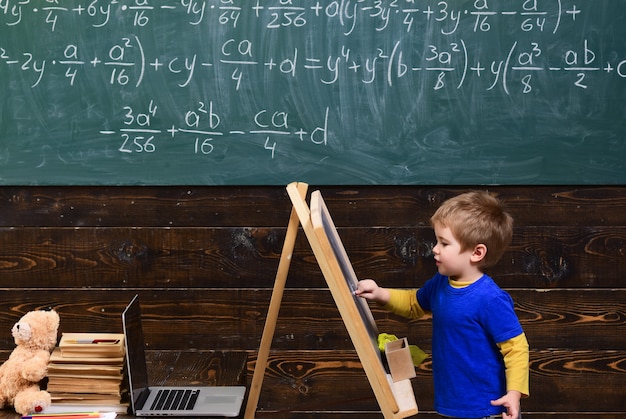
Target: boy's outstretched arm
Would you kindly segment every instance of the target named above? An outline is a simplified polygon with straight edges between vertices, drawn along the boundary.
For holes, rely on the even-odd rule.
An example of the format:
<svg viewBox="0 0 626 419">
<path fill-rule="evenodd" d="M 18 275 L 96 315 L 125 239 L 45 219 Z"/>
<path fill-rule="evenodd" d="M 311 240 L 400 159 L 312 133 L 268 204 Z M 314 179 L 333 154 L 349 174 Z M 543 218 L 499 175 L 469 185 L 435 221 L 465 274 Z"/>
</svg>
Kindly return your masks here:
<svg viewBox="0 0 626 419">
<path fill-rule="evenodd" d="M 374 280 L 370 279 L 366 279 L 358 282 L 357 287 L 355 291 L 355 295 L 377 303 L 383 305 L 387 304 L 390 298 L 390 294 L 389 290 L 378 286 Z"/>
<path fill-rule="evenodd" d="M 416 290 L 408 289 L 392 289 L 379 287 L 376 282 L 370 279 L 366 279 L 359 282 L 355 291 L 355 295 L 380 304 L 384 308 L 394 313 L 410 319 L 417 319 L 422 317 L 426 314 L 417 301 Z"/>
</svg>

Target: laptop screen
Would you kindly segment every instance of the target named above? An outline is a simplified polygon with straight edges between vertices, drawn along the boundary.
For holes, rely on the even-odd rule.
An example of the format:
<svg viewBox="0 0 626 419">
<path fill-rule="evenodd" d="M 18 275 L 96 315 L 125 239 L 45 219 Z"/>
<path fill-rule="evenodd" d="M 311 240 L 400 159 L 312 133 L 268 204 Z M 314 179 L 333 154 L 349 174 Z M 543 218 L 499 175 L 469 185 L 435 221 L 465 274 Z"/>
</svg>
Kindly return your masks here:
<svg viewBox="0 0 626 419">
<path fill-rule="evenodd" d="M 138 295 L 135 295 L 122 314 L 122 321 L 125 338 L 127 366 L 131 398 L 131 407 L 133 412 L 142 408 L 145 401 L 149 393 L 148 388 L 148 374 L 147 370 L 144 346 L 144 338 L 142 329 L 141 312 Z"/>
</svg>

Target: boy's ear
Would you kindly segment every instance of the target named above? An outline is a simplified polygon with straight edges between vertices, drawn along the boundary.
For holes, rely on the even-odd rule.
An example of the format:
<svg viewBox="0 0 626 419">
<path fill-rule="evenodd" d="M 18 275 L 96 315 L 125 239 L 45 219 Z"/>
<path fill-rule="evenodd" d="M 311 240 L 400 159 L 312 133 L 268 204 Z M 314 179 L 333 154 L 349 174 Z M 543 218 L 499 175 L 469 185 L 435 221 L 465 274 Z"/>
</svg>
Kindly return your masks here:
<svg viewBox="0 0 626 419">
<path fill-rule="evenodd" d="M 472 253 L 471 257 L 471 261 L 475 263 L 477 263 L 481 261 L 485 258 L 487 253 L 487 249 L 486 245 L 482 244 L 477 244 L 479 245 L 476 245 Z"/>
</svg>

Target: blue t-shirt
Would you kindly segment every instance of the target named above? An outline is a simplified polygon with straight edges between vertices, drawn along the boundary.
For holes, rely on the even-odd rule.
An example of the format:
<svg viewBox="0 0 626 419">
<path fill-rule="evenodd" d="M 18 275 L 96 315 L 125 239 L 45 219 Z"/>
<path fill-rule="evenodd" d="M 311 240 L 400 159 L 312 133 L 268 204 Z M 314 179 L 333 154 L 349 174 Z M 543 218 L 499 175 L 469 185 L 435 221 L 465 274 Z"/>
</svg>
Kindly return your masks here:
<svg viewBox="0 0 626 419">
<path fill-rule="evenodd" d="M 496 343 L 500 343 L 520 335 L 523 331 L 514 310 L 513 301 L 509 294 L 499 288 L 489 276 L 483 275 L 479 280 L 464 288 L 454 288 L 449 283 L 449 277 L 437 274 L 416 292 L 418 301 L 423 310 L 432 312 L 433 330 L 433 340 L 432 349 L 435 410 L 443 415 L 466 418 L 476 418 L 502 413 L 505 409 L 500 406 L 491 406 L 490 401 L 502 397 L 506 392 L 506 381 L 503 357 Z"/>
</svg>

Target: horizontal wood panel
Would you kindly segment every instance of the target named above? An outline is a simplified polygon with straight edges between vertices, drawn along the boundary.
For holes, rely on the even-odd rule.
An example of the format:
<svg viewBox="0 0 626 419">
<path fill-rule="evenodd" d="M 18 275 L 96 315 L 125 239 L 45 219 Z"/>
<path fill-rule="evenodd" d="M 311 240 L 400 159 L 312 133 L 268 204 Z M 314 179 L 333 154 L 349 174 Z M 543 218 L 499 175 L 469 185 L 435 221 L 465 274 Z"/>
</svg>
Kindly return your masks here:
<svg viewBox="0 0 626 419">
<path fill-rule="evenodd" d="M 290 419 L 288 418 L 309 419 L 338 418 L 359 419 L 381 419 L 383 415 L 379 412 L 341 411 L 319 411 L 315 412 L 305 411 L 278 411 L 280 412 L 265 410 L 256 412 L 255 418 Z M 623 414 L 619 413 L 598 413 L 576 412 L 559 413 L 549 412 L 523 412 L 523 419 L 623 419 Z M 441 419 L 442 417 L 431 411 L 426 411 L 420 410 L 417 416 L 413 417 L 417 419 Z M 20 419 L 18 417 L 9 419 Z M 5 419 L 2 415 L 0 418 Z"/>
<path fill-rule="evenodd" d="M 228 386 L 247 385 L 247 354 L 242 351 L 146 351 L 146 362 L 149 375 L 149 385 L 191 385 Z"/>
<path fill-rule="evenodd" d="M 216 289 L 137 289 L 141 296 L 146 341 L 151 349 L 221 349 L 256 350 L 259 345 L 272 290 Z M 599 348 L 606 350 L 623 350 L 626 331 L 626 290 L 560 290 L 544 291 L 510 290 L 522 325 L 534 350 L 553 348 L 580 350 Z M 61 288 L 48 290 L 28 290 L 27 296 L 19 289 L 3 289 L 3 298 L 0 304 L 0 330 L 8 331 L 0 337 L 0 348 L 13 347 L 10 328 L 27 311 L 38 308 L 53 307 L 59 312 L 61 319 L 60 330 L 68 332 L 121 331 L 120 314 L 136 290 L 69 290 Z M 343 350 L 354 349 L 328 289 L 287 289 L 283 298 L 272 345 L 276 349 L 330 349 Z M 374 306 L 373 311 L 380 332 L 391 333 L 429 350 L 430 346 L 431 322 L 427 320 L 408 321 Z"/>
<path fill-rule="evenodd" d="M 270 356 L 262 388 L 256 417 L 339 417 L 343 414 L 347 417 L 379 418 L 377 404 L 355 352 L 351 351 L 273 351 Z M 620 416 L 614 412 L 624 403 L 626 391 L 617 372 L 597 367 L 602 364 L 623 365 L 626 361 L 626 351 L 552 351 L 531 352 L 531 398 L 523 400 L 522 406 L 525 418 L 566 417 L 593 419 L 615 419 Z M 210 384 L 215 378 L 211 374 L 219 374 L 221 382 L 241 383 L 242 378 L 236 372 L 241 370 L 241 361 L 245 362 L 245 354 L 237 353 L 229 355 L 206 355 L 210 362 L 199 356 L 199 352 L 149 352 L 149 362 L 158 368 L 151 373 L 157 382 L 164 380 L 189 380 L 189 375 Z M 432 412 L 433 395 L 430 365 L 428 361 L 417 369 L 417 376 L 412 382 L 420 410 L 419 417 L 436 417 Z M 185 364 L 187 372 L 183 378 L 172 375 L 172 365 Z M 255 354 L 250 352 L 247 366 L 249 383 L 255 365 Z M 20 417 L 8 410 L 0 412 L 1 419 L 15 419 Z M 0 361 L 4 361 L 9 355 L 9 351 L 1 351 Z M 579 380 L 582 371 L 585 375 L 585 385 Z M 557 414 L 553 412 L 570 412 Z"/>
<path fill-rule="evenodd" d="M 339 410 L 352 411 L 371 411 L 376 409 L 376 402 L 360 363 L 354 352 L 319 351 L 313 352 L 293 352 L 275 351 L 270 356 L 258 406 L 262 410 L 280 411 L 284 410 L 305 411 Z M 535 412 L 558 412 L 595 413 L 602 412 L 613 413 L 625 409 L 626 388 L 623 384 L 623 373 L 626 366 L 626 351 L 551 351 L 531 352 L 531 397 L 522 401 L 524 411 Z M 412 382 L 419 408 L 423 411 L 433 411 L 433 396 L 431 364 L 427 361 L 417 369 L 417 376 Z M 249 355 L 249 369 L 254 370 L 254 360 Z"/>
<path fill-rule="evenodd" d="M 288 411 L 281 411 L 261 410 L 256 412 L 255 418 L 290 419 L 288 418 L 309 419 L 340 418 L 357 419 L 382 419 L 381 412 L 368 411 L 364 412 L 360 411 L 302 411 L 298 410 Z M 533 412 L 523 411 L 523 419 L 623 419 L 623 413 L 574 412 Z M 443 417 L 431 411 L 420 410 L 417 416 L 413 417 L 417 419 L 440 419 Z M 6 418 L 0 416 L 3 419 L 19 419 L 18 417 L 14 418 Z"/>
<path fill-rule="evenodd" d="M 381 419 L 382 415 L 379 411 L 370 411 L 366 412 L 356 411 L 319 411 L 315 412 L 307 411 L 276 411 L 265 410 L 256 412 L 255 418 L 260 418 L 285 419 L 291 418 L 306 419 L 343 418 L 356 419 Z M 623 419 L 623 414 L 599 413 L 573 412 L 564 413 L 542 412 L 538 413 L 528 412 L 524 412 L 523 419 L 544 419 L 548 417 L 551 419 Z M 440 419 L 442 417 L 432 412 L 420 411 L 418 415 L 413 417 L 421 419 Z M 9 410 L 0 411 L 0 419 L 21 419 L 21 416 Z M 135 416 L 125 415 L 116 416 L 120 419 L 131 418 Z"/>
<path fill-rule="evenodd" d="M 266 410 L 264 411 L 258 411 L 254 418 L 268 418 L 285 419 L 289 418 L 308 419 L 336 418 L 363 419 L 381 419 L 382 416 L 380 412 L 328 411 L 311 412 L 307 411 L 294 411 L 286 412 L 282 411 L 278 412 Z M 523 412 L 523 419 L 623 419 L 623 414 L 619 413 L 603 413 L 571 412 L 564 413 L 544 412 L 534 413 L 536 412 Z M 442 417 L 431 411 L 425 411 L 421 410 L 415 418 L 420 419 L 441 419 Z M 0 418 L 5 419 L 2 415 Z"/>
<path fill-rule="evenodd" d="M 283 187 L 149 187 L 102 187 L 94 186 L 28 187 L 0 186 L 0 226 L 138 226 L 209 226 L 274 227 L 287 225 L 291 204 Z M 518 226 L 623 225 L 626 212 L 626 188 L 615 186 L 580 187 L 564 186 L 478 186 L 496 194 L 505 200 Z M 337 226 L 395 226 L 428 225 L 430 216 L 445 199 L 473 188 L 468 187 L 372 186 L 330 186 L 318 187 L 311 185 L 309 190 L 320 189 L 326 201 Z"/>
<path fill-rule="evenodd" d="M 284 239 L 286 228 L 134 228 L 126 227 L 90 228 L 50 228 L 0 228 L 0 287 L 9 287 L 17 281 L 24 287 L 120 287 L 152 286 L 187 287 L 272 287 Z M 489 272 L 501 286 L 509 288 L 583 288 L 596 287 L 609 288 L 624 287 L 623 273 L 626 269 L 626 227 L 572 227 L 518 227 L 512 246 L 506 251 L 500 263 Z M 339 233 L 358 276 L 377 278 L 385 285 L 396 287 L 416 287 L 436 272 L 431 250 L 435 243 L 431 227 L 371 228 L 338 228 Z M 323 278 L 305 236 L 302 232 L 298 237 L 291 264 L 289 287 L 324 287 Z"/>
<path fill-rule="evenodd" d="M 141 293 L 148 350 L 213 349 L 248 351 L 248 382 L 250 382 L 285 234 L 291 206 L 284 187 L 0 187 L 0 332 L 0 351 L 14 347 L 9 329 L 27 310 L 52 307 L 60 311 L 62 331 L 121 331 L 120 311 L 136 292 Z M 626 187 L 496 186 L 486 188 L 504 198 L 516 222 L 513 242 L 498 265 L 488 272 L 511 294 L 531 347 L 531 398 L 524 401 L 524 418 L 558 418 L 615 419 L 626 415 L 626 286 Z M 271 350 L 271 360 L 256 417 L 288 418 L 379 417 L 378 407 L 339 314 L 303 233 L 299 232 Z M 434 241 L 428 218 L 444 200 L 472 187 L 366 186 L 360 187 L 330 186 L 321 189 L 358 276 L 376 278 L 383 286 L 417 288 L 436 271 L 431 252 Z M 380 331 L 406 338 L 430 352 L 431 321 L 409 321 L 372 306 Z M 430 362 L 427 358 L 413 383 L 423 418 L 433 418 Z"/>
</svg>

